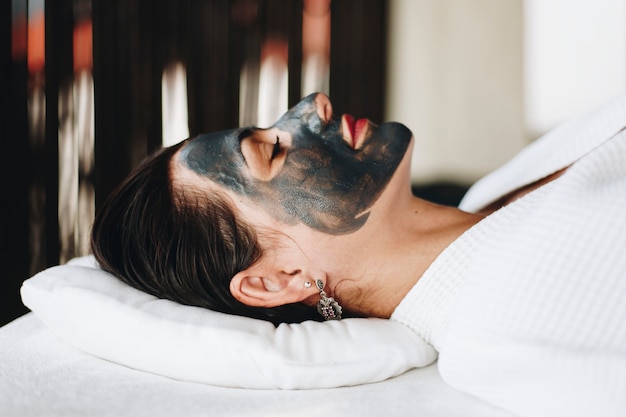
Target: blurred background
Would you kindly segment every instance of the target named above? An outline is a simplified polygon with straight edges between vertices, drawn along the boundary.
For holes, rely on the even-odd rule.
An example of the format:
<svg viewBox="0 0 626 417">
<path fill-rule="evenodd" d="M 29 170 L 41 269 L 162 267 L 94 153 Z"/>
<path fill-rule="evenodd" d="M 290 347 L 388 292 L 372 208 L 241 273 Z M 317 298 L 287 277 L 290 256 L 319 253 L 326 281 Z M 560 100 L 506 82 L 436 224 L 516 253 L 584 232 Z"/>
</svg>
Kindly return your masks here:
<svg viewBox="0 0 626 417">
<path fill-rule="evenodd" d="M 199 133 L 245 125 L 267 126 L 303 96 L 318 90 L 329 94 L 336 113 L 349 113 L 378 122 L 394 120 L 408 124 L 416 138 L 413 174 L 415 193 L 445 204 L 456 204 L 469 184 L 500 165 L 527 144 L 563 120 L 589 110 L 626 89 L 626 2 L 622 0 L 97 0 L 7 0 L 0 3 L 0 162 L 2 191 L 1 220 L 0 326 L 27 311 L 19 299 L 20 282 L 37 272 L 88 252 L 89 230 L 95 211 L 116 185 L 151 151 Z"/>
</svg>

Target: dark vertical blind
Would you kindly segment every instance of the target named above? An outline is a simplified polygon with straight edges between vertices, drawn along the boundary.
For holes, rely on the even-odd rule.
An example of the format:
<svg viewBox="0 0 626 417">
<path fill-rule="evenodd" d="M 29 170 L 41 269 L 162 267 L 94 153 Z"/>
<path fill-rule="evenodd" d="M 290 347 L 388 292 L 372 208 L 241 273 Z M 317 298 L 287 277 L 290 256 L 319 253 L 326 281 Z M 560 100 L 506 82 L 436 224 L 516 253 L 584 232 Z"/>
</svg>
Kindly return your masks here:
<svg viewBox="0 0 626 417">
<path fill-rule="evenodd" d="M 45 7 L 45 91 L 46 95 L 45 106 L 45 137 L 41 138 L 42 147 L 31 151 L 43 153 L 36 158 L 41 161 L 36 172 L 37 180 L 42 179 L 45 185 L 44 192 L 45 211 L 44 232 L 45 239 L 42 243 L 42 250 L 44 254 L 35 269 L 39 270 L 59 262 L 60 247 L 58 222 L 59 182 L 59 127 L 61 122 L 66 122 L 72 117 L 67 108 L 69 97 L 61 91 L 64 87 L 66 92 L 73 81 L 73 46 L 74 0 L 56 0 L 53 7 Z"/>
<path fill-rule="evenodd" d="M 330 65 L 330 94 L 335 108 L 350 112 L 356 116 L 369 118 L 380 123 L 384 115 L 384 91 L 385 79 L 387 6 L 384 0 L 337 0 L 331 2 L 331 42 Z"/>
<path fill-rule="evenodd" d="M 2 198 L 0 216 L 0 237 L 2 244 L 0 259 L 4 267 L 0 279 L 0 311 L 2 315 L 1 325 L 26 311 L 20 301 L 18 292 L 20 283 L 29 273 L 30 253 L 28 232 L 28 191 L 30 187 L 32 162 L 29 150 L 27 110 L 27 96 L 28 74 L 25 50 L 15 50 L 19 43 L 22 47 L 26 36 L 25 15 L 17 15 L 17 11 L 12 9 L 12 2 L 4 1 L 0 3 L 0 57 L 1 61 L 0 96 L 0 168 Z"/>
<path fill-rule="evenodd" d="M 160 122 L 157 110 L 160 106 L 160 97 L 154 90 L 157 83 L 153 78 L 160 80 L 160 70 L 155 61 L 152 36 L 159 39 L 161 22 L 155 20 L 159 2 L 140 1 L 93 0 L 93 25 L 95 132 L 95 165 L 94 180 L 96 191 L 96 207 L 100 204 L 112 190 L 148 152 L 156 148 L 159 142 Z"/>
<path fill-rule="evenodd" d="M 244 36 L 242 28 L 233 25 L 231 17 L 233 2 L 225 1 L 205 1 L 194 2 L 194 7 L 188 7 L 189 15 L 180 16 L 184 19 L 181 24 L 188 29 L 185 35 L 188 39 L 182 56 L 188 72 L 188 103 L 190 135 L 194 135 L 202 132 L 225 129 L 236 125 L 238 118 L 238 84 L 240 68 L 245 56 L 248 37 Z"/>
</svg>

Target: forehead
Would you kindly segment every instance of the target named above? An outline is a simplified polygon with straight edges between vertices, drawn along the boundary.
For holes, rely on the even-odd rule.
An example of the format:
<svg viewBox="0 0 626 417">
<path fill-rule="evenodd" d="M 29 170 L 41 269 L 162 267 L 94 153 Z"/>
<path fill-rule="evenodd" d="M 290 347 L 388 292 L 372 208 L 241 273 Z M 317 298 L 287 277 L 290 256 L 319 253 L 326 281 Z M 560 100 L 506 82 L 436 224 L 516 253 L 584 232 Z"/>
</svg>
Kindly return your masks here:
<svg viewBox="0 0 626 417">
<path fill-rule="evenodd" d="M 177 156 L 179 160 L 184 161 L 195 171 L 206 171 L 208 167 L 204 164 L 209 160 L 216 162 L 226 156 L 231 157 L 235 156 L 240 147 L 238 134 L 240 130 L 229 130 L 199 135 L 187 141 L 180 149 Z"/>
<path fill-rule="evenodd" d="M 243 173 L 246 166 L 241 150 L 239 137 L 240 129 L 236 129 L 200 135 L 190 140 L 180 149 L 175 158 L 193 172 L 239 192 L 243 191 L 245 180 Z"/>
</svg>

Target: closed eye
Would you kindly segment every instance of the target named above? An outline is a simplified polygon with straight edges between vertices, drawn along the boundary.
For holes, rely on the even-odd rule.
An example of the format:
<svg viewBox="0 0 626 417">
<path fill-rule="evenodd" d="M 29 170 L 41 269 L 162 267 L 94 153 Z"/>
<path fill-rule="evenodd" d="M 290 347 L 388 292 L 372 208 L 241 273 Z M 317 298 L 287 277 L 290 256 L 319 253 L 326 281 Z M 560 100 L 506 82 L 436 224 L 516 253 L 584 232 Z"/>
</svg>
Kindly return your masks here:
<svg viewBox="0 0 626 417">
<path fill-rule="evenodd" d="M 238 136 L 240 140 L 240 147 L 245 165 L 249 168 L 251 176 L 259 180 L 268 181 L 272 179 L 281 169 L 284 165 L 286 158 L 288 146 L 285 145 L 283 134 L 277 134 L 276 130 L 250 128 L 241 131 Z M 286 136 L 286 144 L 289 145 L 289 136 Z"/>
</svg>

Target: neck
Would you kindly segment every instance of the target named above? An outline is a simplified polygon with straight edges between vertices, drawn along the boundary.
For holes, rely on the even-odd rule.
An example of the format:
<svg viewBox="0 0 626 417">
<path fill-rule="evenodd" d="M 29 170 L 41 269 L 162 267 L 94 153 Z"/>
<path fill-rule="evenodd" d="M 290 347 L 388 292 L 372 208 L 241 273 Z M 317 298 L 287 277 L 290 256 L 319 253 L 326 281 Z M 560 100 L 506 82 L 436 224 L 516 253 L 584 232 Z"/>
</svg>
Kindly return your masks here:
<svg viewBox="0 0 626 417">
<path fill-rule="evenodd" d="M 395 213 L 387 221 L 378 223 L 382 226 L 372 231 L 371 238 L 360 252 L 362 256 L 353 264 L 360 267 L 350 275 L 360 277 L 337 287 L 337 297 L 345 304 L 347 309 L 363 316 L 388 318 L 410 290 L 439 255 L 456 239 L 485 216 L 463 212 L 456 208 L 437 205 L 411 196 L 410 201 Z"/>
</svg>

